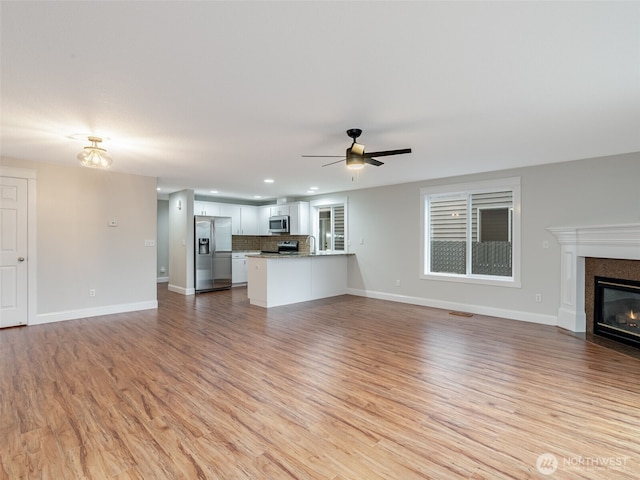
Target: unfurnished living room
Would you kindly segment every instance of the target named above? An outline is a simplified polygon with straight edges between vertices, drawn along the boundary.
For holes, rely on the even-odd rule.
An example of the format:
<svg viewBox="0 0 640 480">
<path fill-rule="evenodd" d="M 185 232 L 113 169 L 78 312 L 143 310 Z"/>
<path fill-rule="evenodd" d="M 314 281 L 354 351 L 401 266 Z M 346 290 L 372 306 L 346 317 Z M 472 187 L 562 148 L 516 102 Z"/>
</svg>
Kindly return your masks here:
<svg viewBox="0 0 640 480">
<path fill-rule="evenodd" d="M 640 2 L 267 1 L 99 2 L 1 0 L 0 13 L 0 479 L 525 479 L 634 479 L 640 476 L 640 83 Z"/>
</svg>

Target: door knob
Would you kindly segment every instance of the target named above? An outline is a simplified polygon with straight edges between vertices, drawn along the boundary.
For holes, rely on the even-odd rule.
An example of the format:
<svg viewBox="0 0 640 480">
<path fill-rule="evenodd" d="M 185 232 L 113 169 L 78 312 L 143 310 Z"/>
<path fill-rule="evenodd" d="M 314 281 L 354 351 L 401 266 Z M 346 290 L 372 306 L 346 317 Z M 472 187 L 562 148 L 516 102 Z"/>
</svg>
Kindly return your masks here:
<svg viewBox="0 0 640 480">
<path fill-rule="evenodd" d="M 22 262 L 26 259 L 24 257 L 18 257 L 18 262 Z"/>
</svg>

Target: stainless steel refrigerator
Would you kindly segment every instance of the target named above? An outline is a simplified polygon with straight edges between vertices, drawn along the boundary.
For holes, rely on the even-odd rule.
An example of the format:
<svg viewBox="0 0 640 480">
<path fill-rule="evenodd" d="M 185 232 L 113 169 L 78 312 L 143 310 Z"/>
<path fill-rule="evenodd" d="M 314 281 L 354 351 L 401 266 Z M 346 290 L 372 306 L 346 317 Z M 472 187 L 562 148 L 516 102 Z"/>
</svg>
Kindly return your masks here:
<svg viewBox="0 0 640 480">
<path fill-rule="evenodd" d="M 195 216 L 195 292 L 203 292 L 230 288 L 232 281 L 232 232 L 231 217 Z"/>
</svg>

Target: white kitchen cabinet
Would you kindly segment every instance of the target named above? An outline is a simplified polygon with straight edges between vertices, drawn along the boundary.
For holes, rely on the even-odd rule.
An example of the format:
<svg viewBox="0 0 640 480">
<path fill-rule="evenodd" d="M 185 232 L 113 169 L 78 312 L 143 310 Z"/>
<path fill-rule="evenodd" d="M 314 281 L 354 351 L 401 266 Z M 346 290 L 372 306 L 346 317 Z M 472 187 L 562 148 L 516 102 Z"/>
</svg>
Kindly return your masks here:
<svg viewBox="0 0 640 480">
<path fill-rule="evenodd" d="M 290 215 L 290 205 L 286 204 L 282 204 L 280 205 L 271 206 L 270 208 L 270 216 Z"/>
<path fill-rule="evenodd" d="M 240 205 L 240 235 L 259 235 L 260 233 L 258 225 L 258 207 L 247 205 Z"/>
<path fill-rule="evenodd" d="M 269 218 L 271 215 L 271 206 L 262 206 L 264 207 L 259 207 L 258 212 L 258 235 L 270 235 L 269 228 Z"/>
<path fill-rule="evenodd" d="M 231 283 L 234 285 L 239 285 L 247 282 L 247 258 L 246 254 L 232 253 L 231 256 Z"/>
<path fill-rule="evenodd" d="M 290 227 L 290 235 L 308 235 L 310 232 L 310 211 L 308 202 L 296 202 L 289 205 Z"/>
<path fill-rule="evenodd" d="M 232 234 L 239 235 L 241 230 L 241 215 L 240 213 L 241 209 L 240 205 L 230 204 L 226 204 L 222 203 L 219 204 L 220 216 L 231 217 L 232 225 Z"/>
<path fill-rule="evenodd" d="M 201 215 L 230 217 L 232 220 L 232 235 L 263 235 L 267 232 L 260 229 L 259 212 L 259 207 L 251 205 L 245 205 L 200 201 L 194 201 L 194 215 Z M 265 220 L 264 225 L 266 231 L 268 224 Z"/>
<path fill-rule="evenodd" d="M 220 211 L 219 204 L 213 202 L 201 201 L 194 201 L 194 215 L 220 216 Z"/>
<path fill-rule="evenodd" d="M 232 255 L 232 285 L 243 285 L 247 283 L 248 279 L 247 252 L 233 252 Z"/>
</svg>

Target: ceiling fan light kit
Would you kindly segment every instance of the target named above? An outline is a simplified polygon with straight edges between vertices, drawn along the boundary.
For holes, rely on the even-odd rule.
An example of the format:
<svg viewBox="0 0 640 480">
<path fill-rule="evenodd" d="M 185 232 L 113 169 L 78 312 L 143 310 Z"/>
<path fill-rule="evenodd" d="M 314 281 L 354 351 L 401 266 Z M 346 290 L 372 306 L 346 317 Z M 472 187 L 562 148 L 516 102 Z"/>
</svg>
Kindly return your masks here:
<svg viewBox="0 0 640 480">
<path fill-rule="evenodd" d="M 377 156 L 387 156 L 411 153 L 411 148 L 365 153 L 365 145 L 357 143 L 356 139 L 361 135 L 362 131 L 361 129 L 354 128 L 347 130 L 346 134 L 353 140 L 351 147 L 346 149 L 345 158 L 340 160 L 323 165 L 323 167 L 331 165 L 345 161 L 347 168 L 351 170 L 358 170 L 363 168 L 365 164 L 376 166 L 382 166 L 384 163 L 372 157 Z M 331 155 L 302 155 L 302 157 L 336 157 Z"/>
<path fill-rule="evenodd" d="M 98 143 L 102 142 L 102 138 L 99 137 L 89 136 L 88 139 L 92 144 L 91 146 L 86 146 L 77 156 L 82 166 L 94 168 L 99 168 L 106 169 L 110 167 L 112 163 L 112 158 L 105 149 L 98 147 Z"/>
<path fill-rule="evenodd" d="M 365 163 L 364 158 L 360 155 L 354 154 L 347 148 L 346 161 L 346 165 L 348 169 L 353 170 L 359 170 L 364 168 Z"/>
</svg>

